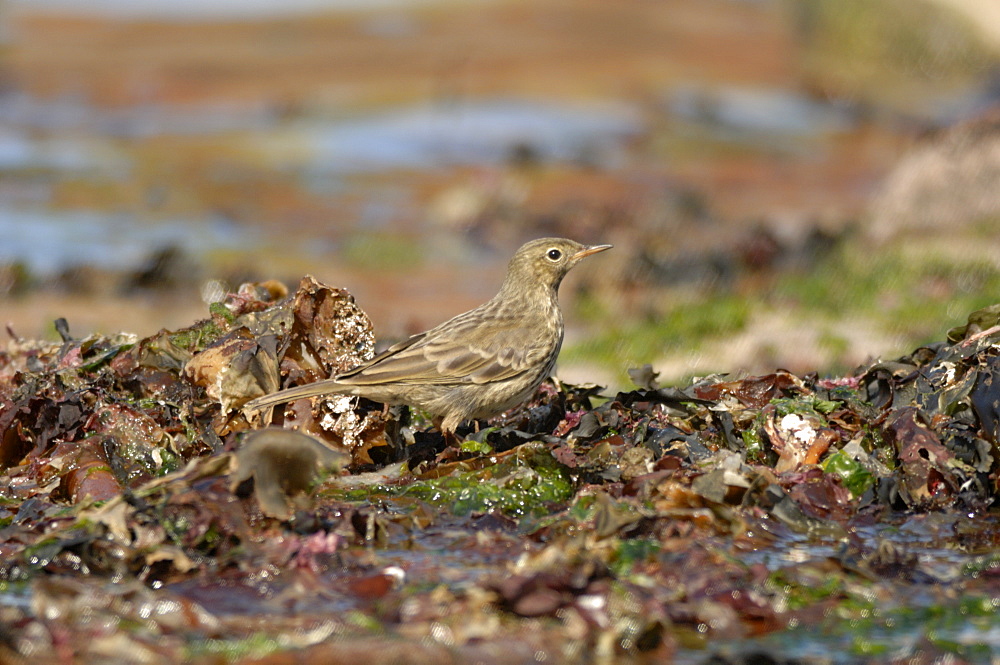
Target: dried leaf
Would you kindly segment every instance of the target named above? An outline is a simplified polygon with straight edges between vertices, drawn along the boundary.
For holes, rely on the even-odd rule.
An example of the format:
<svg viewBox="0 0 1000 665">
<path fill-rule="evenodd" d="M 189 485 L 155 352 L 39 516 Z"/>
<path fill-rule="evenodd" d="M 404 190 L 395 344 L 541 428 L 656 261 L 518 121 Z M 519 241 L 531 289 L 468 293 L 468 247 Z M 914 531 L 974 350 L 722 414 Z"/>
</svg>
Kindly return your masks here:
<svg viewBox="0 0 1000 665">
<path fill-rule="evenodd" d="M 751 377 L 742 380 L 727 382 L 720 382 L 706 386 L 701 386 L 696 389 L 695 394 L 699 398 L 711 400 L 718 400 L 728 395 L 736 398 L 744 406 L 752 408 L 762 408 L 773 399 L 787 394 L 791 388 L 801 389 L 803 385 L 800 379 L 786 372 L 782 371 L 770 375 Z"/>
<path fill-rule="evenodd" d="M 221 405 L 224 414 L 250 400 L 277 390 L 279 386 L 279 377 L 275 347 L 275 339 L 271 335 L 256 340 L 245 327 L 239 327 L 225 337 L 192 357 L 185 365 L 184 373 L 194 384 L 204 387 L 208 396 Z"/>
<path fill-rule="evenodd" d="M 301 433 L 274 428 L 270 428 L 252 433 L 246 437 L 236 454 L 237 468 L 231 477 L 231 488 L 235 487 L 244 481 L 253 478 L 255 495 L 262 512 L 266 515 L 287 520 L 292 514 L 290 501 L 305 493 L 315 482 L 321 469 L 330 469 L 342 464 L 348 456 L 329 448 L 318 439 Z"/>
</svg>

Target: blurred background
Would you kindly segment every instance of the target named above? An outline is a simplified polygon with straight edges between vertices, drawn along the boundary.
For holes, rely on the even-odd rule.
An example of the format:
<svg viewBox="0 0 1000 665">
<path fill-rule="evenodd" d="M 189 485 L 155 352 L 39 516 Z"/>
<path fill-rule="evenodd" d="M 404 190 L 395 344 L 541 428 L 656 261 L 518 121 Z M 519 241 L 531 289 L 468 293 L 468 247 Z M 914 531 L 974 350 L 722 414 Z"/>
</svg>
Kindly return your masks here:
<svg viewBox="0 0 1000 665">
<path fill-rule="evenodd" d="M 54 338 L 53 318 L 67 317 L 73 335 L 181 328 L 207 315 L 207 305 L 248 280 L 280 279 L 292 288 L 305 273 L 353 292 L 385 342 L 416 332 L 492 297 L 511 252 L 526 239 L 553 234 L 617 247 L 574 270 L 561 291 L 569 328 L 559 371 L 562 378 L 625 386 L 627 368 L 651 362 L 666 383 L 716 371 L 841 373 L 872 357 L 900 355 L 964 322 L 969 311 L 1000 300 L 1000 2 L 987 0 L 59 0 L 0 0 L 0 320 L 12 336 Z"/>
</svg>

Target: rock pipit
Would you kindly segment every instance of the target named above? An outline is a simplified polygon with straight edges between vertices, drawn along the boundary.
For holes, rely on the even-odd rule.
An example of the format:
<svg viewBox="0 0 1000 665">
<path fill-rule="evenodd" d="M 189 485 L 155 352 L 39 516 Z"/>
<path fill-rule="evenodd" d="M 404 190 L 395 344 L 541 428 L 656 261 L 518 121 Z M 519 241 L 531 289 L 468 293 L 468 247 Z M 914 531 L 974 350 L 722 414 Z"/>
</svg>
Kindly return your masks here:
<svg viewBox="0 0 1000 665">
<path fill-rule="evenodd" d="M 448 440 L 462 421 L 494 416 L 527 400 L 553 369 L 563 341 L 564 325 L 557 295 L 559 285 L 568 271 L 585 257 L 609 249 L 611 245 L 586 246 L 568 239 L 544 238 L 525 243 L 513 256 L 498 294 L 484 304 L 386 349 L 363 365 L 326 380 L 282 390 L 247 402 L 243 409 L 251 413 L 281 403 L 307 397 L 335 394 L 357 395 L 382 403 L 414 406 L 442 418 L 441 429 Z"/>
</svg>

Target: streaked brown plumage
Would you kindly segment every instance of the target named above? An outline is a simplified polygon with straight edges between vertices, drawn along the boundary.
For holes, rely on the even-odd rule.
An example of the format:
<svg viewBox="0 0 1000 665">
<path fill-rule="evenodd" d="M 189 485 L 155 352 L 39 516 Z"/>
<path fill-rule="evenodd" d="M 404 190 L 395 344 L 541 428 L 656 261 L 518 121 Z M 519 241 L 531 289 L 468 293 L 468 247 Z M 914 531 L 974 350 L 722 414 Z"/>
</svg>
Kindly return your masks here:
<svg viewBox="0 0 1000 665">
<path fill-rule="evenodd" d="M 281 403 L 307 397 L 334 394 L 356 395 L 387 404 L 406 404 L 443 417 L 441 428 L 447 437 L 465 420 L 492 417 L 528 399 L 553 369 L 563 341 L 564 325 L 556 291 L 566 273 L 583 258 L 612 247 L 608 245 L 586 246 L 568 239 L 544 238 L 526 243 L 514 254 L 499 292 L 488 302 L 391 347 L 364 364 L 334 378 L 291 388 L 251 400 L 243 408 L 251 413 Z"/>
</svg>

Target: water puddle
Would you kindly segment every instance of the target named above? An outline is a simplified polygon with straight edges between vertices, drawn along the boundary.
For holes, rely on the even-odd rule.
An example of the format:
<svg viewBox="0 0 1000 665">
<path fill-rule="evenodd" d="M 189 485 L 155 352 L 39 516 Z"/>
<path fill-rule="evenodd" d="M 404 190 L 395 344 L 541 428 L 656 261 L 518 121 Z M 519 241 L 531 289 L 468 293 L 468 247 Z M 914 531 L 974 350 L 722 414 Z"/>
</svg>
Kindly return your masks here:
<svg viewBox="0 0 1000 665">
<path fill-rule="evenodd" d="M 53 140 L 65 141 L 106 138 L 137 138 L 167 135 L 188 136 L 215 135 L 235 132 L 264 131 L 275 126 L 280 120 L 280 110 L 265 103 L 242 104 L 221 102 L 184 105 L 171 105 L 149 102 L 114 108 L 103 108 L 89 103 L 86 98 L 70 95 L 49 99 L 41 99 L 19 92 L 10 92 L 0 95 L 0 116 L 3 120 L 0 141 L 11 142 L 15 139 L 27 141 L 27 132 L 43 133 Z"/>
<path fill-rule="evenodd" d="M 420 105 L 376 114 L 370 117 L 334 122 L 303 122 L 280 134 L 261 137 L 261 148 L 266 152 L 301 160 L 306 169 L 315 172 L 340 174 L 367 173 L 390 170 L 439 168 L 457 165 L 490 165 L 501 164 L 519 155 L 542 161 L 579 162 L 608 167 L 621 164 L 625 155 L 625 141 L 644 130 L 638 111 L 624 104 L 566 105 L 514 100 L 467 101 L 459 104 Z"/>
<path fill-rule="evenodd" d="M 51 276 L 68 268 L 85 265 L 114 270 L 133 269 L 145 263 L 153 252 L 167 248 L 178 248 L 196 257 L 217 249 L 249 249 L 259 242 L 254 233 L 221 217 L 204 220 L 171 219 L 154 222 L 140 219 L 132 215 L 82 210 L 72 211 L 28 210 L 0 207 L 0 235 L 4 240 L 0 247 L 0 264 L 20 262 L 34 275 Z"/>
<path fill-rule="evenodd" d="M 812 99 L 801 93 L 789 90 L 741 87 L 706 88 L 701 86 L 681 85 L 671 90 L 667 97 L 667 108 L 673 114 L 686 120 L 708 124 L 723 129 L 750 134 L 765 134 L 797 137 L 846 131 L 854 127 L 857 121 L 856 112 L 846 105 Z"/>
</svg>

